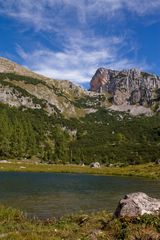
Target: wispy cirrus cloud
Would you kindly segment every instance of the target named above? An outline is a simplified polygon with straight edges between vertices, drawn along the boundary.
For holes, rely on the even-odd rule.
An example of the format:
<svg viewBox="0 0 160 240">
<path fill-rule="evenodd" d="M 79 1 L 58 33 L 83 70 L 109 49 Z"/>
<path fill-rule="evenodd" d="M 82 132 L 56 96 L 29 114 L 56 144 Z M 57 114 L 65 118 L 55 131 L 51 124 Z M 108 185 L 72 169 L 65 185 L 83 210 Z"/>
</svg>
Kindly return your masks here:
<svg viewBox="0 0 160 240">
<path fill-rule="evenodd" d="M 150 1 L 146 0 L 136 0 L 132 1 L 124 0 L 81 0 L 79 1 L 71 0 L 0 0 L 0 15 L 6 16 L 12 18 L 37 32 L 42 32 L 47 39 L 49 35 L 49 42 L 52 44 L 57 39 L 57 48 L 48 47 L 46 44 L 38 43 L 36 49 L 30 47 L 29 51 L 27 46 L 18 46 L 17 51 L 24 64 L 33 70 L 45 75 L 55 78 L 62 79 L 69 79 L 78 83 L 88 82 L 97 68 L 103 66 L 118 69 L 137 67 L 145 69 L 149 69 L 149 65 L 144 58 L 140 60 L 136 58 L 136 53 L 137 47 L 136 38 L 132 39 L 126 28 L 121 30 L 117 35 L 114 30 L 112 34 L 111 32 L 122 17 L 124 21 L 126 11 L 139 17 L 154 13 L 160 11 L 160 0 L 154 0 Z M 105 24 L 103 31 L 101 34 L 94 26 L 101 18 Z M 132 58 L 128 57 L 128 53 L 132 53 Z"/>
<path fill-rule="evenodd" d="M 118 11 L 123 15 L 123 10 L 127 10 L 140 16 L 149 14 L 157 12 L 160 10 L 160 0 L 151 0 L 153 1 L 143 0 L 139 1 L 139 0 L 130 1 L 126 0 L 83 0 L 79 1 L 71 0 L 18 0 L 0 0 L 0 14 L 15 18 L 23 22 L 29 23 L 33 26 L 38 30 L 49 30 L 53 29 L 57 30 L 57 28 L 61 25 L 65 26 L 67 24 L 74 25 L 66 19 L 66 15 L 75 13 L 75 17 L 78 22 L 83 24 L 98 17 L 102 17 L 111 18 L 117 16 Z M 62 21 L 65 19 L 66 23 Z"/>
<path fill-rule="evenodd" d="M 120 69 L 135 67 L 146 68 L 148 67 L 145 61 L 139 63 L 135 60 L 130 60 L 125 57 L 124 51 L 129 51 L 128 46 L 125 42 L 124 38 L 119 38 L 114 36 L 106 38 L 97 39 L 96 37 L 88 37 L 80 35 L 76 38 L 75 36 L 70 36 L 63 50 L 64 51 L 54 51 L 47 48 L 43 48 L 37 49 L 31 52 L 26 52 L 19 46 L 17 47 L 17 51 L 20 56 L 24 59 L 25 64 L 35 71 L 41 74 L 58 79 L 68 79 L 76 83 L 81 84 L 89 81 L 95 72 L 97 68 L 104 66 L 109 68 Z M 123 49 L 123 58 L 121 58 L 121 52 Z M 132 49 L 129 50 L 132 51 Z"/>
</svg>

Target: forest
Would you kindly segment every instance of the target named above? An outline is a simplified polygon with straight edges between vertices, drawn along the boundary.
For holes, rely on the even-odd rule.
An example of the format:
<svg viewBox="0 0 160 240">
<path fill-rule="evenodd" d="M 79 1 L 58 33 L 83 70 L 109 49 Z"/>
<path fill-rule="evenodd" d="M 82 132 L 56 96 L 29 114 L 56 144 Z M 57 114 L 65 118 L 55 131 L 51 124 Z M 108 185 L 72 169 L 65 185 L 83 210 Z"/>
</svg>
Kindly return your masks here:
<svg viewBox="0 0 160 240">
<path fill-rule="evenodd" d="M 80 119 L 67 119 L 62 116 L 57 117 L 54 115 L 49 116 L 42 110 L 21 109 L 21 108 L 10 107 L 4 104 L 0 104 L 0 159 L 30 159 L 36 157 L 43 161 L 50 163 L 71 163 L 78 164 L 82 163 L 89 164 L 94 161 L 98 161 L 102 164 L 108 165 L 111 164 L 127 165 L 132 164 L 137 164 L 156 161 L 160 156 L 160 118 L 159 114 L 149 117 L 142 116 L 140 117 L 132 117 L 127 113 L 114 112 L 101 108 L 95 113 L 91 113 Z"/>
</svg>

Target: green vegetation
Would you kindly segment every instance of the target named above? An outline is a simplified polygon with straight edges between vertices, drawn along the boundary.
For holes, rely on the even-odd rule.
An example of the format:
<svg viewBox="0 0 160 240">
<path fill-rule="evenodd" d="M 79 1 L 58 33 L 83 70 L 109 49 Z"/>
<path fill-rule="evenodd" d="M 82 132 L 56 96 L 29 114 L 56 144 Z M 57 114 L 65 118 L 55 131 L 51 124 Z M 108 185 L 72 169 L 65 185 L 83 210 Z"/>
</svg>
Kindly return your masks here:
<svg viewBox="0 0 160 240">
<path fill-rule="evenodd" d="M 83 118 L 77 119 L 65 119 L 61 114 L 48 116 L 43 110 L 30 110 L 19 108 L 12 108 L 4 104 L 0 104 L 0 159 L 22 159 L 26 158 L 29 159 L 35 156 L 46 162 L 55 163 L 65 163 L 76 164 L 83 163 L 87 165 L 94 161 L 98 161 L 102 164 L 107 165 L 114 164 L 119 166 L 123 166 L 153 162 L 160 158 L 160 115 L 158 114 L 151 117 L 131 117 L 127 114 L 110 111 L 100 108 L 96 113 L 92 113 Z"/>
<path fill-rule="evenodd" d="M 83 163 L 87 165 L 94 161 L 97 161 L 106 166 L 113 164 L 123 166 L 153 162 L 160 158 L 160 115 L 158 113 L 151 117 L 132 117 L 128 114 L 106 110 L 99 104 L 105 100 L 98 97 L 91 97 L 72 99 L 72 104 L 77 107 L 77 111 L 89 107 L 96 108 L 97 112 L 89 114 L 84 117 L 66 119 L 54 105 L 56 114 L 48 116 L 44 110 L 47 103 L 44 99 L 39 99 L 26 91 L 25 89 L 15 85 L 13 80 L 22 81 L 26 84 L 30 84 L 34 85 L 41 84 L 53 89 L 57 96 L 67 98 L 62 89 L 55 86 L 48 86 L 46 82 L 35 78 L 17 75 L 13 73 L 0 73 L 0 84 L 9 86 L 18 93 L 17 97 L 27 96 L 34 104 L 38 104 L 43 108 L 40 110 L 35 110 L 27 109 L 23 107 L 19 108 L 12 108 L 4 104 L 0 104 L 0 159 L 20 159 L 37 157 L 43 161 L 51 163 L 65 163 L 76 164 Z M 158 107 L 155 105 L 155 109 Z"/>
<path fill-rule="evenodd" d="M 40 158 L 45 161 L 49 161 L 62 159 L 67 160 L 67 155 L 66 150 L 68 142 L 68 136 L 66 132 L 57 124 L 52 122 L 52 118 L 48 117 L 42 110 L 30 110 L 22 111 L 21 109 L 13 108 L 8 107 L 0 103 L 0 158 L 19 158 L 17 159 L 26 158 L 30 158 L 33 156 L 41 157 Z"/>
<path fill-rule="evenodd" d="M 20 75 L 13 73 L 0 73 L 0 82 L 1 84 L 6 86 L 7 85 L 11 87 L 13 87 L 19 91 L 19 92 L 24 93 L 24 96 L 26 96 L 26 94 L 30 94 L 23 88 L 21 88 L 12 83 L 14 82 L 12 81 L 20 81 L 26 83 L 24 84 L 29 84 L 36 85 L 41 84 L 45 86 L 50 89 L 53 89 L 55 94 L 58 96 L 60 96 L 66 98 L 69 102 L 69 100 L 63 92 L 62 89 L 55 87 L 57 86 L 47 84 L 44 80 L 39 80 L 41 79 L 25 76 Z M 31 96 L 33 97 L 32 94 Z"/>
<path fill-rule="evenodd" d="M 57 96 L 68 99 L 64 92 L 54 86 L 48 86 L 45 82 L 35 78 L 20 76 L 12 74 L 0 74 L 0 84 L 11 87 L 13 91 L 17 91 L 19 97 L 24 96 L 31 98 L 33 103 L 42 105 L 41 111 L 37 109 L 33 110 L 20 107 L 21 108 L 10 107 L 4 104 L 0 104 L 0 160 L 13 159 L 6 163 L 4 161 L 0 162 L 0 171 L 58 172 L 59 173 L 81 173 L 105 175 L 117 175 L 147 177 L 156 179 L 160 179 L 160 166 L 153 163 L 160 158 L 160 115 L 157 114 L 149 118 L 143 116 L 134 118 L 125 113 L 114 112 L 103 109 L 100 103 L 103 99 L 91 97 L 77 99 L 71 103 L 81 109 L 92 107 L 97 109 L 97 112 L 89 114 L 78 119 L 74 118 L 66 119 L 57 109 L 57 114 L 49 116 L 44 110 L 46 102 L 33 96 L 24 89 L 14 84 L 13 80 L 22 81 L 26 84 L 42 84 L 53 89 Z M 92 240 L 96 239 L 121 240 L 156 240 L 160 239 L 160 218 L 155 216 L 150 216 L 146 215 L 142 217 L 132 218 L 123 218 L 117 219 L 105 212 L 89 214 L 81 213 L 59 219 L 49 219 L 43 220 L 27 218 L 21 211 L 0 206 L 0 238 L 7 240 L 13 239 L 17 240 L 21 239 L 30 240 L 48 239 L 59 240 L 65 239 L 70 240 Z M 97 161 L 101 163 L 102 167 L 98 169 L 93 169 L 88 166 L 92 161 Z M 80 165 L 84 162 L 85 166 Z"/>
<path fill-rule="evenodd" d="M 0 73 L 0 84 L 4 86 L 8 86 L 12 88 L 13 88 L 13 93 L 15 93 L 17 92 L 19 98 L 23 97 L 27 97 L 31 99 L 34 104 L 39 104 L 43 109 L 46 105 L 46 100 L 40 99 L 34 96 L 24 89 L 20 87 L 13 84 L 12 80 L 16 79 L 16 81 L 24 81 L 26 83 L 30 83 L 34 85 L 38 84 L 39 83 L 43 82 L 43 81 L 36 79 L 28 77 L 16 75 L 11 73 Z"/>
<path fill-rule="evenodd" d="M 1 83 L 6 80 L 12 80 L 10 81 L 14 80 L 19 81 L 23 81 L 27 84 L 31 84 L 36 85 L 41 83 L 44 84 L 45 82 L 39 79 L 31 77 L 18 75 L 14 73 L 0 73 L 0 81 Z"/>
<path fill-rule="evenodd" d="M 139 165 L 132 165 L 125 167 L 102 167 L 97 169 L 93 168 L 91 168 L 88 166 L 73 165 L 55 164 L 48 164 L 38 163 L 36 158 L 28 161 L 24 160 L 25 161 L 10 161 L 6 163 L 0 162 L 0 171 L 4 171 L 27 172 L 45 172 L 66 173 L 79 173 L 88 174 L 103 175 L 107 175 L 128 176 L 133 176 L 149 178 L 156 179 L 160 179 L 160 166 L 151 163 L 147 164 Z"/>
<path fill-rule="evenodd" d="M 37 219 L 30 219 L 25 216 L 21 211 L 6 207 L 0 206 L 0 238 L 7 240 L 11 239 L 14 240 L 41 240 L 42 239 L 49 240 L 95 240 L 93 239 L 102 240 L 158 240 L 160 236 L 160 217 L 145 215 L 141 217 L 131 218 L 115 218 L 103 210 L 102 212 L 88 214 L 82 213 L 77 214 L 60 218 L 59 220 L 54 218 L 52 219 L 41 220 Z"/>
<path fill-rule="evenodd" d="M 98 109 L 96 108 L 99 107 L 99 102 L 100 104 L 99 98 L 101 97 L 94 96 L 96 97 L 92 97 L 88 96 L 89 97 L 84 97 L 76 100 L 72 103 L 77 107 L 82 108 L 90 108 L 90 107 Z"/>
<path fill-rule="evenodd" d="M 159 158 L 160 154 L 160 150 L 159 146 L 160 142 L 160 136 L 159 132 L 160 128 L 160 116 L 158 115 L 148 118 L 143 116 L 139 117 L 131 117 L 127 114 L 123 114 L 121 113 L 108 111 L 102 108 L 95 113 L 90 114 L 85 117 L 78 126 L 77 137 L 76 141 L 72 143 L 72 148 L 73 160 L 77 163 L 81 161 L 87 164 L 93 161 L 98 161 L 105 164 L 113 163 L 134 164 L 139 164 L 154 161 Z"/>
</svg>

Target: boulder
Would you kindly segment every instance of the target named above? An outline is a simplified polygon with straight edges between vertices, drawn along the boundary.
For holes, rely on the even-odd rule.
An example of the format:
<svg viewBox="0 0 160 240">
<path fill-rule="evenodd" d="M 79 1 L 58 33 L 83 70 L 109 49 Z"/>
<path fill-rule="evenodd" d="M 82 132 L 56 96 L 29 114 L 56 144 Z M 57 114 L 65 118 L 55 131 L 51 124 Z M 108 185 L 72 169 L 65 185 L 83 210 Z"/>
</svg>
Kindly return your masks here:
<svg viewBox="0 0 160 240">
<path fill-rule="evenodd" d="M 90 167 L 93 168 L 100 168 L 100 163 L 98 162 L 94 162 L 90 164 Z"/>
<path fill-rule="evenodd" d="M 137 193 L 132 193 L 125 195 L 123 199 L 121 199 L 114 214 L 117 217 L 123 217 L 127 216 L 130 217 L 134 217 L 145 214 L 160 214 L 160 199 L 157 199 L 149 197 L 148 195 L 142 192 L 135 192 Z"/>
<path fill-rule="evenodd" d="M 160 159 L 158 159 L 157 161 L 156 159 L 156 164 L 160 165 Z"/>
</svg>

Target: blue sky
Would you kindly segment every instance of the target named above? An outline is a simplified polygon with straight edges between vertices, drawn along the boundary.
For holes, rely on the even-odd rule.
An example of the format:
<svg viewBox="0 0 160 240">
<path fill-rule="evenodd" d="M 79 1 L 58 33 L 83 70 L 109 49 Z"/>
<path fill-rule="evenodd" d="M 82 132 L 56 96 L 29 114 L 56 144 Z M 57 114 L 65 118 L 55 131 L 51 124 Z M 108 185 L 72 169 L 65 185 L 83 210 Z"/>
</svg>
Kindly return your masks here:
<svg viewBox="0 0 160 240">
<path fill-rule="evenodd" d="M 23 65 L 39 73 L 58 79 L 67 79 L 79 84 L 84 85 L 89 82 L 98 67 L 105 67 L 115 69 L 128 69 L 134 67 L 160 75 L 160 72 L 160 8 L 160 0 L 135 0 L 133 1 L 125 0 L 31 0 L 0 0 L 0 56 L 6 57 Z"/>
</svg>

